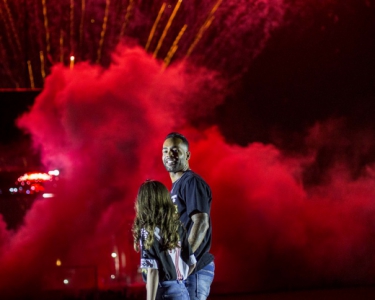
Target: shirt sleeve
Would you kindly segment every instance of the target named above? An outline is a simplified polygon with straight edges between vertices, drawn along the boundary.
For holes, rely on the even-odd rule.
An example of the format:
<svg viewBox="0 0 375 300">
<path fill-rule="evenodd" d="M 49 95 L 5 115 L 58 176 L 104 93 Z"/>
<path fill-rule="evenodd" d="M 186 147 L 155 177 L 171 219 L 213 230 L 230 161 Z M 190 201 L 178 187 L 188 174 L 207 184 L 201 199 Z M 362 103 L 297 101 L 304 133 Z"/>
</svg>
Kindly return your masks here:
<svg viewBox="0 0 375 300">
<path fill-rule="evenodd" d="M 205 181 L 197 178 L 193 177 L 187 181 L 185 187 L 185 194 L 187 213 L 190 216 L 195 213 L 205 213 L 210 214 L 210 204 L 212 196 L 211 195 L 211 191 L 209 187 Z"/>
<path fill-rule="evenodd" d="M 154 269 L 158 269 L 157 261 L 151 256 L 148 250 L 142 250 L 141 253 L 141 260 L 140 267 L 143 269 L 149 268 Z"/>
<path fill-rule="evenodd" d="M 152 269 L 158 269 L 157 259 L 156 261 L 155 256 L 153 253 L 154 252 L 152 248 L 153 246 L 149 249 L 145 249 L 144 244 L 145 237 L 147 237 L 147 231 L 142 229 L 141 236 L 140 244 L 141 248 L 141 259 L 140 268 L 143 269 L 151 268 Z"/>
</svg>

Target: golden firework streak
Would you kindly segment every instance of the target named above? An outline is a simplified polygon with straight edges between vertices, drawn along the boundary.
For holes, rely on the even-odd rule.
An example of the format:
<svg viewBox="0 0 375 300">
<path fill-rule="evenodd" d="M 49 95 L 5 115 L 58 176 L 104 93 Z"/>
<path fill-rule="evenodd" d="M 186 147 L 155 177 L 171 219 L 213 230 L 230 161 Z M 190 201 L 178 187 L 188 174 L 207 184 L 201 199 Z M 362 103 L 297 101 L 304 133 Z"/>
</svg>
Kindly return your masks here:
<svg viewBox="0 0 375 300">
<path fill-rule="evenodd" d="M 166 4 L 165 2 L 164 2 L 161 7 L 159 11 L 158 15 L 154 23 L 149 36 L 148 39 L 147 43 L 145 47 L 146 52 L 147 51 L 154 34 L 158 23 L 159 22 L 162 15 L 164 11 Z"/>
<path fill-rule="evenodd" d="M 42 0 L 43 10 L 44 24 L 46 35 L 46 44 L 47 54 L 49 54 L 50 50 L 50 38 L 48 24 L 48 18 L 47 13 L 46 0 Z"/>
<path fill-rule="evenodd" d="M 134 0 L 129 0 L 129 4 L 128 4 L 124 20 L 124 22 L 123 22 L 120 34 L 120 38 L 124 36 L 126 27 L 127 25 L 128 24 L 132 9 L 133 9 Z"/>
<path fill-rule="evenodd" d="M 19 88 L 19 83 L 14 79 L 13 75 L 8 66 L 5 69 L 5 71 L 9 77 L 9 78 L 16 86 L 16 88 Z M 1 52 L 3 58 L 4 57 L 6 56 L 4 47 Z M 0 45 L 4 45 L 3 42 L 1 35 L 0 36 Z M 0 8 L 0 16 L 2 16 L 2 12 Z M 3 63 L 4 65 L 5 68 L 5 63 Z"/>
<path fill-rule="evenodd" d="M 14 41 L 11 34 L 11 30 L 9 29 L 9 25 L 7 21 L 1 8 L 0 9 L 0 16 L 2 20 L 4 20 L 5 27 L 5 31 L 7 36 L 7 40 L 8 40 L 11 47 L 12 48 L 11 50 L 14 54 L 16 51 L 16 46 L 15 46 L 13 41 Z M 3 45 L 3 43 L 1 40 L 1 45 Z"/>
<path fill-rule="evenodd" d="M 214 18 L 214 14 L 220 5 L 222 1 L 223 0 L 218 0 L 210 12 L 206 20 L 199 30 L 193 42 L 190 46 L 185 57 L 186 58 L 189 56 L 203 35 L 203 34 L 211 24 Z"/>
<path fill-rule="evenodd" d="M 63 31 L 61 28 L 60 33 L 60 37 L 59 41 L 60 47 L 60 62 L 63 63 L 64 61 L 64 50 L 63 45 L 64 47 L 64 40 Z"/>
<path fill-rule="evenodd" d="M 70 0 L 70 53 L 74 53 L 74 0 Z"/>
<path fill-rule="evenodd" d="M 167 54 L 166 58 L 164 60 L 165 67 L 168 66 L 173 56 L 177 50 L 178 48 L 178 43 L 180 40 L 182 36 L 186 30 L 187 26 L 187 24 L 185 24 L 180 31 L 178 35 L 174 41 L 170 49 Z"/>
<path fill-rule="evenodd" d="M 164 39 L 170 27 L 177 12 L 182 2 L 182 0 L 178 0 L 178 1 L 169 19 L 161 36 L 158 43 L 156 48 L 153 54 L 154 57 L 156 57 L 159 50 L 162 45 Z"/>
<path fill-rule="evenodd" d="M 31 62 L 29 59 L 27 62 L 29 75 L 30 83 L 31 88 L 34 89 L 35 87 L 33 74 L 32 69 Z"/>
<path fill-rule="evenodd" d="M 13 35 L 16 41 L 18 47 L 19 53 L 22 53 L 22 50 L 20 42 L 19 37 L 15 28 L 14 21 L 10 10 L 8 4 L 7 0 L 3 0 L 9 20 L 11 27 Z"/>
<path fill-rule="evenodd" d="M 85 5 L 85 0 L 82 0 L 82 5 L 81 7 L 82 11 L 81 15 L 80 30 L 79 44 L 81 48 L 83 37 L 83 29 L 85 13 L 86 3 Z"/>
<path fill-rule="evenodd" d="M 99 63 L 101 59 L 102 49 L 103 44 L 104 42 L 104 38 L 107 26 L 109 10 L 110 0 L 106 0 L 106 4 L 105 13 L 103 21 L 102 30 L 101 32 L 99 45 L 97 55 L 97 63 Z"/>
<path fill-rule="evenodd" d="M 40 55 L 41 69 L 41 73 L 43 81 L 44 81 L 46 76 L 45 69 L 45 63 L 43 51 L 40 51 Z"/>
</svg>

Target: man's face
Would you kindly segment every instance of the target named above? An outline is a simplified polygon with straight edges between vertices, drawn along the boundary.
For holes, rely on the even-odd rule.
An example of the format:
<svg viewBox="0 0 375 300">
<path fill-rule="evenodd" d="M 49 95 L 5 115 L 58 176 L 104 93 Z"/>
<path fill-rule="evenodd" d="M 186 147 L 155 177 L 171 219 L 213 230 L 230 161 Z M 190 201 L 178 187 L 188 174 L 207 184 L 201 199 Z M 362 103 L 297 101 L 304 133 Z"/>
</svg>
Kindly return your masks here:
<svg viewBox="0 0 375 300">
<path fill-rule="evenodd" d="M 169 138 L 164 141 L 163 145 L 162 154 L 162 160 L 165 167 L 168 172 L 177 173 L 175 172 L 185 171 L 189 168 L 188 161 L 190 157 L 190 153 L 185 145 L 181 139 L 177 138 Z"/>
</svg>

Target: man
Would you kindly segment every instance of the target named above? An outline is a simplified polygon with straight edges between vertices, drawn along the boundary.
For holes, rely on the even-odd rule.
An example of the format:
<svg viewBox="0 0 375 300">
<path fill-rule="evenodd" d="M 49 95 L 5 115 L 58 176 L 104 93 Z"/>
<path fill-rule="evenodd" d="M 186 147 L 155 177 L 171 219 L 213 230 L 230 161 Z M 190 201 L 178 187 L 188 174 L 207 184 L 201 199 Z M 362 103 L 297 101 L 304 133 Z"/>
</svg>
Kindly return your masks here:
<svg viewBox="0 0 375 300">
<path fill-rule="evenodd" d="M 187 279 L 185 283 L 190 295 L 190 299 L 195 299 L 203 300 L 207 298 L 209 294 L 211 284 L 213 280 L 215 267 L 213 255 L 209 253 L 211 245 L 211 237 L 212 233 L 210 211 L 212 197 L 210 188 L 204 180 L 197 174 L 190 170 L 189 165 L 190 154 L 188 140 L 181 134 L 173 132 L 168 134 L 163 144 L 162 157 L 163 163 L 170 176 L 172 183 L 171 195 L 172 200 L 177 206 L 181 221 L 187 230 L 188 234 L 188 239 L 197 260 L 196 270 Z"/>
</svg>

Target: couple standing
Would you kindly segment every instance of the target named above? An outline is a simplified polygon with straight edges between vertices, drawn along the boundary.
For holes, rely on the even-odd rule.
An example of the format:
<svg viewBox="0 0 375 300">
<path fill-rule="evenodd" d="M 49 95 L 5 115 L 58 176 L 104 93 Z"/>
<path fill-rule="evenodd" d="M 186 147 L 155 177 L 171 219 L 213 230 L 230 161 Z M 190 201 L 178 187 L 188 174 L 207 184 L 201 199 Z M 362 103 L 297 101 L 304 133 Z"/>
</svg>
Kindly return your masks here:
<svg viewBox="0 0 375 300">
<path fill-rule="evenodd" d="M 210 211 L 212 197 L 210 188 L 203 179 L 189 168 L 190 151 L 187 139 L 179 133 L 169 133 L 163 142 L 162 156 L 163 164 L 170 175 L 172 186 L 170 193 L 161 182 L 148 180 L 142 184 L 138 192 L 135 206 L 136 214 L 133 226 L 134 246 L 137 251 L 141 250 L 141 267 L 146 284 L 148 300 L 163 299 L 183 300 L 187 299 L 202 300 L 207 298 L 209 294 L 214 275 L 214 257 L 209 252 L 211 245 L 211 237 L 212 233 Z"/>
</svg>

